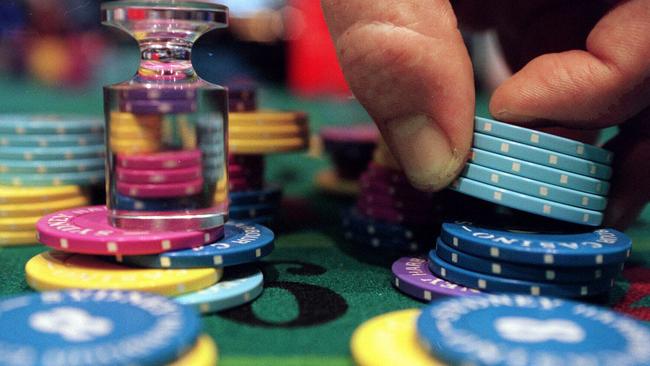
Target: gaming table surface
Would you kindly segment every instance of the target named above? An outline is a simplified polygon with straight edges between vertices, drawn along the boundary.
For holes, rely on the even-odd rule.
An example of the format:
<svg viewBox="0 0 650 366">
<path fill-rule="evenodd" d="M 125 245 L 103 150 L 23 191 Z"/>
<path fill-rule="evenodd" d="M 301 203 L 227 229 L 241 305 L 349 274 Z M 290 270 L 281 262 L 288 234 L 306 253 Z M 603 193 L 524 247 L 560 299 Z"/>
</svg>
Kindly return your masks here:
<svg viewBox="0 0 650 366">
<path fill-rule="evenodd" d="M 204 328 L 218 343 L 220 351 L 220 365 L 352 365 L 349 347 L 349 340 L 355 328 L 369 318 L 389 311 L 425 306 L 392 288 L 390 266 L 396 257 L 346 242 L 340 230 L 339 212 L 352 205 L 354 201 L 323 196 L 313 185 L 314 174 L 329 165 L 327 159 L 303 154 L 273 156 L 269 159 L 268 180 L 285 186 L 286 198 L 281 221 L 274 229 L 277 235 L 277 246 L 274 253 L 260 263 L 265 276 L 265 292 L 252 304 L 204 317 Z M 627 232 L 634 240 L 633 255 L 610 297 L 608 305 L 650 323 L 650 210 L 646 210 L 638 222 Z M 66 94 L 27 85 L 22 88 L 24 94 L 11 92 L 15 85 L 0 85 L 0 112 L 68 112 L 101 114 L 101 93 L 80 95 L 73 92 Z M 334 102 L 325 100 L 302 100 L 288 96 L 283 90 L 268 90 L 262 94 L 264 107 L 308 111 L 311 117 L 313 133 L 324 125 L 369 121 L 362 109 L 354 102 L 336 102 L 336 108 L 331 108 Z M 46 249 L 45 247 L 0 248 L 0 296 L 31 292 L 24 279 L 24 266 L 28 258 Z M 481 98 L 478 113 L 486 114 L 486 102 Z"/>
</svg>

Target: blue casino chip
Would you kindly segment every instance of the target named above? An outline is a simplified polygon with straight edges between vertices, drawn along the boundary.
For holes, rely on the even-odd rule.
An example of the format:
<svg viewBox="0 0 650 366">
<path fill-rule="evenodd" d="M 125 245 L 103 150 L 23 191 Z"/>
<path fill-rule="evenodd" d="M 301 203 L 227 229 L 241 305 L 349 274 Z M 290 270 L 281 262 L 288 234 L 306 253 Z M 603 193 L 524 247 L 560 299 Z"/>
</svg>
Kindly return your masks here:
<svg viewBox="0 0 650 366">
<path fill-rule="evenodd" d="M 470 158 L 470 162 L 478 165 L 546 183 L 552 184 L 574 190 L 601 195 L 607 195 L 610 189 L 610 184 L 606 181 L 549 167 L 539 164 L 529 162 L 521 159 L 517 159 L 479 149 L 472 148 Z"/>
<path fill-rule="evenodd" d="M 540 282 L 567 283 L 585 283 L 596 280 L 615 278 L 623 269 L 624 263 L 604 266 L 578 267 L 574 268 L 566 267 L 538 266 L 518 264 L 509 262 L 497 261 L 487 258 L 483 258 L 464 253 L 454 249 L 447 245 L 442 240 L 438 239 L 436 246 L 435 253 L 440 259 L 464 269 L 499 277 Z"/>
<path fill-rule="evenodd" d="M 547 133 L 542 132 L 481 117 L 475 117 L 475 128 L 476 132 L 530 145 L 593 161 L 605 164 L 611 164 L 613 160 L 613 153 L 599 147 Z"/>
<path fill-rule="evenodd" d="M 416 239 L 408 240 L 399 237 L 395 237 L 378 234 L 372 235 L 350 229 L 344 229 L 344 237 L 347 241 L 374 248 L 381 248 L 390 250 L 414 253 L 422 252 L 428 245 L 425 243 Z"/>
<path fill-rule="evenodd" d="M 614 285 L 614 279 L 604 279 L 596 280 L 586 283 L 572 284 L 528 281 L 499 277 L 464 269 L 443 260 L 433 251 L 429 255 L 429 269 L 437 276 L 450 282 L 485 292 L 501 292 L 516 293 L 539 296 L 550 296 L 571 298 L 588 297 L 605 293 L 611 290 Z"/>
<path fill-rule="evenodd" d="M 606 197 L 569 189 L 553 185 L 484 167 L 472 163 L 468 163 L 461 174 L 462 176 L 476 181 L 528 195 L 564 204 L 592 210 L 601 211 L 605 210 L 607 203 Z"/>
<path fill-rule="evenodd" d="M 379 221 L 360 214 L 356 209 L 353 209 L 342 213 L 342 223 L 343 227 L 353 232 L 362 233 L 373 236 L 386 237 L 391 237 L 408 241 L 425 238 L 433 240 L 438 233 L 428 228 L 408 227 L 403 225 Z"/>
<path fill-rule="evenodd" d="M 523 194 L 463 177 L 459 177 L 449 188 L 464 194 L 490 202 L 538 215 L 572 223 L 585 225 L 596 226 L 600 225 L 603 220 L 603 213 L 599 211 L 589 210 Z"/>
<path fill-rule="evenodd" d="M 96 133 L 94 134 L 62 135 L 5 135 L 0 137 L 0 146 L 13 147 L 72 147 L 102 144 L 104 144 L 104 136 L 100 133 Z"/>
<path fill-rule="evenodd" d="M 542 234 L 504 231 L 474 226 L 470 223 L 444 223 L 442 227 L 441 238 L 447 245 L 460 251 L 482 257 L 511 262 L 536 265 L 552 265 L 562 267 L 598 266 L 624 263 L 630 255 L 632 244 L 631 239 L 623 233 L 612 229 L 599 229 L 577 234 Z"/>
<path fill-rule="evenodd" d="M 105 178 L 105 173 L 102 166 L 101 170 L 97 170 L 71 173 L 58 173 L 36 174 L 12 174 L 6 173 L 0 174 L 0 184 L 21 187 L 25 186 L 42 187 L 72 185 L 92 185 L 104 182 Z"/>
<path fill-rule="evenodd" d="M 7 135 L 62 135 L 77 134 L 102 133 L 104 129 L 104 120 L 92 117 L 68 115 L 0 115 L 0 134 Z"/>
<path fill-rule="evenodd" d="M 115 199 L 114 207 L 120 210 L 143 211 L 179 211 L 189 209 L 195 209 L 199 208 L 200 202 L 199 198 L 195 197 L 187 197 L 167 199 L 137 199 L 117 193 L 114 195 Z"/>
<path fill-rule="evenodd" d="M 202 314 L 212 313 L 229 309 L 245 304 L 257 298 L 263 292 L 263 275 L 260 270 L 251 266 L 239 267 L 228 268 L 222 280 L 212 286 L 202 290 L 177 297 L 174 300 L 182 304 L 193 307 Z"/>
<path fill-rule="evenodd" d="M 0 364 L 28 366 L 47 365 L 105 366 L 130 365 L 159 365 L 171 363 L 193 346 L 201 330 L 201 319 L 194 310 L 164 297 L 145 293 L 105 290 L 73 290 L 64 292 L 48 292 L 4 299 L 0 301 Z"/>
<path fill-rule="evenodd" d="M 233 220 L 245 220 L 254 219 L 260 217 L 265 217 L 272 216 L 278 211 L 279 207 L 276 203 L 267 203 L 266 204 L 248 205 L 243 205 L 243 206 L 232 204 L 229 207 L 229 218 Z"/>
<path fill-rule="evenodd" d="M 37 160 L 33 161 L 15 160 L 6 160 L 0 159 L 0 172 L 5 173 L 17 173 L 21 174 L 26 173 L 36 174 L 59 173 L 65 173 L 84 172 L 100 170 L 104 171 L 105 161 L 103 158 L 97 158 L 93 159 L 67 160 Z"/>
<path fill-rule="evenodd" d="M 275 237 L 272 231 L 261 225 L 232 222 L 227 222 L 225 226 L 225 236 L 218 242 L 191 249 L 172 251 L 157 255 L 139 256 L 127 256 L 120 259 L 125 263 L 148 268 L 174 268 L 179 269 L 184 268 L 225 267 L 253 262 L 257 261 L 271 253 L 274 248 Z"/>
<path fill-rule="evenodd" d="M 567 171 L 592 177 L 607 180 L 611 178 L 612 170 L 610 166 L 552 151 L 491 136 L 478 133 L 474 133 L 474 147 L 515 158 L 524 160 Z"/>
<path fill-rule="evenodd" d="M 278 206 L 281 201 L 283 192 L 282 187 L 276 186 L 270 186 L 258 191 L 252 191 L 230 192 L 229 195 L 231 205 L 238 206 L 272 203 Z"/>
<path fill-rule="evenodd" d="M 410 252 L 414 253 L 423 251 L 423 249 L 428 248 L 435 235 L 434 233 L 418 232 L 414 231 L 403 225 L 380 222 L 363 216 L 356 212 L 355 209 L 343 214 L 343 219 L 342 226 L 345 239 L 368 247 Z"/>
<path fill-rule="evenodd" d="M 257 224 L 267 226 L 271 226 L 275 220 L 275 216 L 258 216 L 260 217 L 246 219 L 242 220 L 237 220 L 237 221 L 248 224 Z"/>
<path fill-rule="evenodd" d="M 446 363 L 455 365 L 512 366 L 576 365 L 607 366 L 617 365 L 638 366 L 650 364 L 650 329 L 641 322 L 602 307 L 562 299 L 503 294 L 443 299 L 434 302 L 423 310 L 417 321 L 417 332 L 420 342 L 438 359 Z"/>
<path fill-rule="evenodd" d="M 41 147 L 37 148 L 31 147 L 3 147 L 0 151 L 0 159 L 23 160 L 27 161 L 38 160 L 71 160 L 95 158 L 102 158 L 105 154 L 105 149 L 104 145 L 87 145 L 89 146 L 67 147 Z"/>
</svg>

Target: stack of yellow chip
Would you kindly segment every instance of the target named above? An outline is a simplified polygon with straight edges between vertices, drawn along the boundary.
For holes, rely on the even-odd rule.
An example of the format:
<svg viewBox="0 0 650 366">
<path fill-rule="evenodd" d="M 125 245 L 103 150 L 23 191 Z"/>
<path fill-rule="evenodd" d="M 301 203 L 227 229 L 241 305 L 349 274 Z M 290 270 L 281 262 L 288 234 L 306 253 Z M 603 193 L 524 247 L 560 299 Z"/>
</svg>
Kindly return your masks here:
<svg viewBox="0 0 650 366">
<path fill-rule="evenodd" d="M 86 205 L 90 202 L 80 187 L 76 186 L 46 187 L 14 187 L 0 186 L 0 246 L 32 245 L 37 243 L 35 224 L 43 215 L 57 211 Z"/>
<path fill-rule="evenodd" d="M 298 112 L 260 111 L 258 112 L 237 112 L 229 114 L 229 126 L 228 135 L 230 152 L 236 154 L 264 154 L 297 151 L 306 149 L 309 144 L 309 132 L 308 119 L 306 113 Z"/>
<path fill-rule="evenodd" d="M 109 128 L 110 138 L 110 146 L 113 153 L 126 154 L 133 154 L 152 153 L 161 151 L 162 145 L 163 122 L 161 115 L 138 115 L 130 113 L 120 112 L 111 112 Z"/>
</svg>

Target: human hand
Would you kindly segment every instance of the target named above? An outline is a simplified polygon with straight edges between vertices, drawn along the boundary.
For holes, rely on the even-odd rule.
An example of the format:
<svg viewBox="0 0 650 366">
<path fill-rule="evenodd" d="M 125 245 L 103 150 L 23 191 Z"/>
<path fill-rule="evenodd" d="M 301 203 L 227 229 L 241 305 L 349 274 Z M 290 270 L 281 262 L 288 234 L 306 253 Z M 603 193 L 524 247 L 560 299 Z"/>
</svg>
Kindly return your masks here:
<svg viewBox="0 0 650 366">
<path fill-rule="evenodd" d="M 650 198 L 650 69 L 650 0 L 606 1 L 514 0 L 454 1 L 454 8 L 447 0 L 322 0 L 324 11 L 347 79 L 354 93 L 376 122 L 395 156 L 414 186 L 427 190 L 439 190 L 451 183 L 463 168 L 471 145 L 475 104 L 474 85 L 471 62 L 457 25 L 457 16 L 474 28 L 496 28 L 507 59 L 515 74 L 496 89 L 490 102 L 490 110 L 495 119 L 529 126 L 555 125 L 583 129 L 596 129 L 621 124 L 621 133 L 605 147 L 615 152 L 613 187 L 606 217 L 609 225 L 623 228 L 631 223 Z"/>
</svg>

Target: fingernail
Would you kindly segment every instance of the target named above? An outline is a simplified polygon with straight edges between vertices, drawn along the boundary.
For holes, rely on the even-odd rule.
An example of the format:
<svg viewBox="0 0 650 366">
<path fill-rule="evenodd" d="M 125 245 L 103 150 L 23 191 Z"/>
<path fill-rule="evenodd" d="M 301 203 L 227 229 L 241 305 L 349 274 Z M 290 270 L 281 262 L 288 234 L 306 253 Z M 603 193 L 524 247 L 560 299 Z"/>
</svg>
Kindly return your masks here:
<svg viewBox="0 0 650 366">
<path fill-rule="evenodd" d="M 517 114 L 505 109 L 496 112 L 492 112 L 493 117 L 499 121 L 510 122 L 530 122 L 534 120 L 534 118 L 530 116 L 526 116 L 521 114 Z"/>
<path fill-rule="evenodd" d="M 390 121 L 384 125 L 384 133 L 389 146 L 413 185 L 417 188 L 430 191 L 445 188 L 454 180 L 464 161 L 463 154 L 453 148 L 445 132 L 433 121 L 426 115 L 416 115 Z"/>
</svg>

